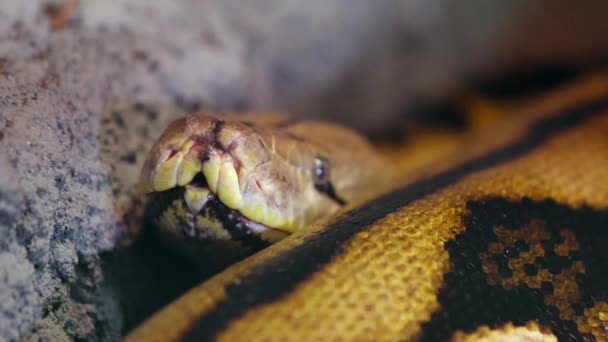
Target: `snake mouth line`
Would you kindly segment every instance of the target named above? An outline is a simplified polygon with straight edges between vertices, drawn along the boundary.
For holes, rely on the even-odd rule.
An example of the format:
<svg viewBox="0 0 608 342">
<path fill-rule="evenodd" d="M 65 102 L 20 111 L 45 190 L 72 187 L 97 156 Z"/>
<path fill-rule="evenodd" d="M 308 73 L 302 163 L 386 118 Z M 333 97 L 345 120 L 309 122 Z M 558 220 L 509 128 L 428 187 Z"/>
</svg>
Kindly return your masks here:
<svg viewBox="0 0 608 342">
<path fill-rule="evenodd" d="M 176 231 L 186 236 L 214 240 L 221 236 L 225 239 L 240 241 L 248 245 L 262 247 L 286 237 L 290 233 L 260 223 L 247 217 L 237 209 L 231 208 L 223 203 L 219 195 L 211 191 L 203 172 L 198 172 L 191 181 L 183 186 L 178 186 L 162 191 L 156 191 L 151 193 L 153 203 L 147 215 L 166 228 Z M 175 216 L 165 216 L 168 211 L 175 210 L 180 207 L 188 211 L 184 214 Z M 220 230 L 228 234 L 219 234 Z"/>
<path fill-rule="evenodd" d="M 243 215 L 239 210 L 233 209 L 223 204 L 216 194 L 210 191 L 206 179 L 202 173 L 197 173 L 191 182 L 186 185 L 183 197 L 185 203 L 192 214 L 197 215 L 201 212 L 204 206 L 209 206 L 214 210 L 220 220 L 225 223 L 225 227 L 235 228 L 230 230 L 243 232 L 247 234 L 256 234 L 272 228 L 252 220 Z"/>
<path fill-rule="evenodd" d="M 258 244 L 263 241 L 268 242 L 275 242 L 287 236 L 288 233 L 264 225 L 251 220 L 247 218 L 237 210 L 232 209 L 226 206 L 216 197 L 212 196 L 207 204 L 211 211 L 215 212 L 218 218 L 223 224 L 224 229 L 229 233 L 233 240 L 245 242 L 249 244 Z"/>
</svg>

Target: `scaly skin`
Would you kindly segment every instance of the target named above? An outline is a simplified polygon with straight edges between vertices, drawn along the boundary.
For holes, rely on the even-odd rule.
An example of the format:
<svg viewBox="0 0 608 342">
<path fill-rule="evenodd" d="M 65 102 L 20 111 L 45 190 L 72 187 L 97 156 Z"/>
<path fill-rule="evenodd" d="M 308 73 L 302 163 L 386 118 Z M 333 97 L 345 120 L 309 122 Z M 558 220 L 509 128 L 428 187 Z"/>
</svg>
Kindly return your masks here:
<svg viewBox="0 0 608 342">
<path fill-rule="evenodd" d="M 420 176 L 399 181 L 390 192 L 305 231 L 298 232 L 233 266 L 194 288 L 156 314 L 129 335 L 125 341 L 305 341 L 328 340 L 356 341 L 533 340 L 538 341 L 573 340 L 608 341 L 608 140 L 608 75 L 600 74 L 548 95 L 526 110 L 521 118 L 506 122 L 495 131 L 482 134 L 455 159 L 437 163 Z"/>
<path fill-rule="evenodd" d="M 197 114 L 172 122 L 153 147 L 143 168 L 141 186 L 143 191 L 153 194 L 159 202 L 166 201 L 168 192 L 183 191 L 183 196 L 172 197 L 165 205 L 156 206 L 152 214 L 164 229 L 210 239 L 227 240 L 258 236 L 269 241 L 276 241 L 295 231 L 300 231 L 312 223 L 337 211 L 345 204 L 356 203 L 385 189 L 395 181 L 392 165 L 381 157 L 365 139 L 349 129 L 323 122 L 306 121 L 294 122 L 282 115 L 258 113 L 254 115 L 227 115 Z M 323 175 L 315 177 L 319 162 L 323 163 Z"/>
</svg>

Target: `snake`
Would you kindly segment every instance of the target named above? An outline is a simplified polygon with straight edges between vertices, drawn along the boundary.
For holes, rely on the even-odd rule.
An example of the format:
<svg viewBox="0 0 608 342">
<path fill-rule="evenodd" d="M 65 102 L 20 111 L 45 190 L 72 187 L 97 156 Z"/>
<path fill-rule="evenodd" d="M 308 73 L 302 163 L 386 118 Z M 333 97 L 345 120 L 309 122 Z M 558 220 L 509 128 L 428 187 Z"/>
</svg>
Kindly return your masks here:
<svg viewBox="0 0 608 342">
<path fill-rule="evenodd" d="M 227 268 L 183 294 L 130 332 L 125 341 L 308 341 L 321 340 L 362 341 L 528 341 L 608 341 L 608 74 L 595 73 L 543 94 L 491 130 L 482 131 L 455 154 L 406 175 L 400 173 L 367 140 L 348 128 L 321 121 L 300 121 L 282 116 L 260 114 L 232 116 L 203 113 L 178 120 L 169 126 L 153 146 L 142 171 L 141 189 L 150 197 L 154 209 L 149 213 L 162 229 L 187 239 L 225 240 L 256 246 L 259 251 Z"/>
<path fill-rule="evenodd" d="M 302 230 L 313 222 L 330 215 L 351 203 L 356 203 L 385 189 L 394 181 L 396 173 L 391 164 L 376 152 L 370 143 L 350 129 L 327 122 L 315 121 L 295 121 L 284 114 L 277 113 L 227 114 L 199 113 L 174 121 L 163 133 L 151 150 L 143 168 L 140 188 L 143 192 L 155 194 L 153 209 L 157 225 L 175 234 L 214 241 L 235 241 L 260 248 L 275 242 L 294 232 Z"/>
</svg>

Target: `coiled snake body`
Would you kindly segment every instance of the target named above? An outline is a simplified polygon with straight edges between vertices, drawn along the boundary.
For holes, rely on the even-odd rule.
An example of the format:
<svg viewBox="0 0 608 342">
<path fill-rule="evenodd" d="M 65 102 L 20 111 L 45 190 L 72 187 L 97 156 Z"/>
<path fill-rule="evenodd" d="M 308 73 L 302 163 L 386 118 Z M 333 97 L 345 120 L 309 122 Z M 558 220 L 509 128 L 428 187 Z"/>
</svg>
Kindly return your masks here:
<svg viewBox="0 0 608 342">
<path fill-rule="evenodd" d="M 158 223 L 181 234 L 214 239 L 240 239 L 244 241 L 274 241 L 289 236 L 202 283 L 153 316 L 128 336 L 127 341 L 165 341 L 248 340 L 273 341 L 350 340 L 354 341 L 437 340 L 607 340 L 608 329 L 608 76 L 601 75 L 585 79 L 545 97 L 519 117 L 480 137 L 458 156 L 407 179 L 394 178 L 389 167 L 366 142 L 347 130 L 321 124 L 299 125 L 270 118 L 249 121 L 200 117 L 183 120 L 171 126 L 154 147 L 145 169 L 143 188 L 154 192 L 179 190 L 184 193 L 158 212 Z M 338 212 L 328 219 L 317 219 Z"/>
</svg>

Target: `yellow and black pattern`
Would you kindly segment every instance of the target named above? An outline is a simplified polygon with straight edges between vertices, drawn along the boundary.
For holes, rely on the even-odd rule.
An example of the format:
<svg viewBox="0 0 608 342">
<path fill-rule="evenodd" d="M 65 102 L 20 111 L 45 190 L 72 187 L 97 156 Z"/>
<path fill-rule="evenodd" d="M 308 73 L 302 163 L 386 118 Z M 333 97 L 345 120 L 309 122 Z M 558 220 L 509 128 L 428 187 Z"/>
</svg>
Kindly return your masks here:
<svg viewBox="0 0 608 342">
<path fill-rule="evenodd" d="M 241 226 L 245 225 L 235 215 L 231 215 L 228 208 L 216 199 L 212 199 L 203 209 L 206 215 L 195 215 L 189 211 L 183 199 L 184 188 L 174 188 L 151 196 L 144 215 L 150 221 L 150 225 L 165 230 L 172 226 L 176 230 L 165 232 L 183 240 L 200 240 L 201 244 L 225 243 L 238 244 L 253 250 L 259 250 L 272 244 L 258 235 L 250 234 Z M 197 229 L 197 226 L 205 226 L 205 229 Z"/>
<path fill-rule="evenodd" d="M 438 297 L 442 309 L 434 313 L 430 321 L 423 325 L 423 340 L 435 341 L 448 339 L 455 329 L 470 332 L 481 325 L 496 326 L 509 322 L 520 326 L 529 321 L 537 321 L 540 325 L 549 327 L 559 340 L 604 340 L 606 333 L 602 320 L 608 319 L 608 271 L 608 210 L 600 211 L 586 207 L 574 209 L 558 204 L 553 201 L 534 202 L 528 199 L 517 202 L 510 202 L 500 198 L 494 198 L 483 201 L 468 203 L 464 220 L 465 231 L 457 235 L 454 240 L 446 242 L 445 247 L 450 256 L 450 271 L 444 275 L 444 283 Z"/>
<path fill-rule="evenodd" d="M 436 164 L 433 169 L 389 193 L 307 232 L 295 234 L 219 274 L 191 291 L 157 314 L 128 337 L 132 340 L 232 341 L 241 339 L 267 341 L 302 340 L 336 340 L 369 341 L 466 339 L 477 334 L 491 335 L 485 328 L 523 337 L 528 334 L 549 340 L 606 340 L 607 279 L 608 193 L 608 77 L 601 75 L 550 95 L 528 110 L 521 120 L 502 125 L 500 130 L 482 137 L 463 152 L 459 159 Z"/>
<path fill-rule="evenodd" d="M 452 339 L 455 342 L 482 342 L 505 341 L 520 341 L 557 342 L 557 337 L 551 333 L 549 329 L 538 326 L 537 322 L 530 321 L 526 325 L 520 326 L 515 326 L 511 323 L 507 323 L 498 327 L 491 328 L 486 325 L 478 327 L 474 332 L 466 333 L 459 331 L 455 333 Z"/>
</svg>

